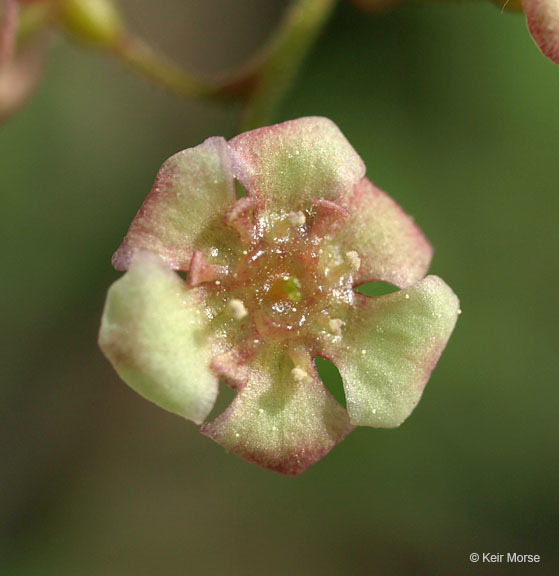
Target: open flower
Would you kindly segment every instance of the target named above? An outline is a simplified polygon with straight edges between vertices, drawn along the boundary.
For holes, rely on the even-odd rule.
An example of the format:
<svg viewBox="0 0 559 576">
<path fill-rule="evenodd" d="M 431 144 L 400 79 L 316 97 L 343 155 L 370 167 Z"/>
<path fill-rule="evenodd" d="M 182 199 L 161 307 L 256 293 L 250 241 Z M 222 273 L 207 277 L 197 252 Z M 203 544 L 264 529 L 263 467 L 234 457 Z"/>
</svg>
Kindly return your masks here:
<svg viewBox="0 0 559 576">
<path fill-rule="evenodd" d="M 224 413 L 202 427 L 202 433 L 249 462 L 289 475 L 297 475 L 323 456 L 356 426 L 397 427 L 413 410 L 455 324 L 459 302 L 450 288 L 436 276 L 424 278 L 433 252 L 425 237 L 399 206 L 364 177 L 365 168 L 360 158 L 331 120 L 309 117 L 248 132 L 229 141 L 212 137 L 196 148 L 181 151 L 164 163 L 150 192 L 113 259 L 114 266 L 128 272 L 109 289 L 100 334 L 100 346 L 122 378 L 134 389 L 159 406 L 201 424 L 213 408 L 220 378 L 238 393 Z M 347 402 L 347 411 L 324 388 L 312 360 L 318 356 L 333 360 L 342 375 Z M 391 282 L 402 290 L 382 297 L 370 298 L 353 290 L 357 285 L 373 281 Z M 247 194 L 237 198 L 235 180 Z M 187 273 L 185 281 L 175 270 Z"/>
</svg>

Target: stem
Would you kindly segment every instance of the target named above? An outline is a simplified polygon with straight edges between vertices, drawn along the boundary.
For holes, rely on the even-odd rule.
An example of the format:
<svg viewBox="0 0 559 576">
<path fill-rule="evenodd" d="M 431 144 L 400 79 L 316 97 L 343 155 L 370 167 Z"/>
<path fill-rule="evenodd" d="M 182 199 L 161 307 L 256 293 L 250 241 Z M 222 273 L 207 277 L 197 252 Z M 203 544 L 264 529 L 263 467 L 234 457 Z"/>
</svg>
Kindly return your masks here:
<svg viewBox="0 0 559 576">
<path fill-rule="evenodd" d="M 304 60 L 335 7 L 337 0 L 294 0 L 285 17 L 265 48 L 255 59 L 252 64 L 252 73 L 254 77 L 254 84 L 250 94 L 243 124 L 245 131 L 268 123 L 284 95 L 292 84 Z"/>
<path fill-rule="evenodd" d="M 234 99 L 247 101 L 247 105 L 243 125 L 246 130 L 266 123 L 293 82 L 304 58 L 314 43 L 336 4 L 337 0 L 294 0 L 274 33 L 263 49 L 243 67 L 220 82 L 211 82 L 185 72 L 180 66 L 159 53 L 142 40 L 126 34 L 112 49 L 114 54 L 137 71 L 157 83 L 184 97 L 205 100 L 219 100 Z"/>
<path fill-rule="evenodd" d="M 178 65 L 153 49 L 144 41 L 127 34 L 114 48 L 114 53 L 134 69 L 153 81 L 184 97 L 202 99 L 208 99 L 217 95 L 218 90 L 216 86 L 186 72 Z"/>
</svg>

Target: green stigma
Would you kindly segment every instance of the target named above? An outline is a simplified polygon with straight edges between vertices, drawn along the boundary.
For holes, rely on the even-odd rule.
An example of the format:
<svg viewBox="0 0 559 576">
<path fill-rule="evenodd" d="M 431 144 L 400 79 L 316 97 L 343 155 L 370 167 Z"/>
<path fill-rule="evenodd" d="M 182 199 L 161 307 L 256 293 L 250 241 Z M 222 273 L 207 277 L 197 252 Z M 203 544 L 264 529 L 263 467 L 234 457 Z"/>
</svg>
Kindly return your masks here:
<svg viewBox="0 0 559 576">
<path fill-rule="evenodd" d="M 282 290 L 289 299 L 294 302 L 298 302 L 302 299 L 301 285 L 300 281 L 295 277 L 284 277 L 282 283 Z"/>
</svg>

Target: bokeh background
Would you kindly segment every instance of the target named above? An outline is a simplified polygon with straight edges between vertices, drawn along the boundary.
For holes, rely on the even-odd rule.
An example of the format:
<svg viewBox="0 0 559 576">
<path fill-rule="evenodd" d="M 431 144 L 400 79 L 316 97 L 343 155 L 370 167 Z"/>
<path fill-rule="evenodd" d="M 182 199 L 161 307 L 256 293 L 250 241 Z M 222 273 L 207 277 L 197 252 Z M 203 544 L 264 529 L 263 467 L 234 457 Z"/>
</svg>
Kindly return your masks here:
<svg viewBox="0 0 559 576">
<path fill-rule="evenodd" d="M 366 162 L 369 176 L 412 214 L 435 246 L 432 272 L 441 275 L 461 298 L 463 314 L 414 414 L 397 430 L 357 429 L 333 452 L 297 479 L 285 478 L 244 463 L 199 434 L 196 427 L 145 402 L 122 383 L 97 348 L 96 337 L 106 289 L 118 276 L 109 261 L 164 160 L 177 150 L 196 145 L 210 135 L 234 136 L 239 110 L 184 102 L 141 80 L 115 62 L 61 40 L 54 41 L 43 85 L 28 106 L 0 128 L 1 284 L 0 574 L 12 576 L 307 575 L 559 574 L 558 346 L 559 70 L 540 55 L 526 31 L 524 19 L 482 4 L 406 6 L 380 15 L 364 15 L 348 4 L 341 4 L 276 119 L 322 114 L 335 120 Z M 285 3 L 253 0 L 136 2 L 122 2 L 132 27 L 192 69 L 213 75 L 241 62 L 263 42 L 280 16 Z M 471 565 L 469 553 L 538 553 L 543 559 L 537 566 Z"/>
</svg>

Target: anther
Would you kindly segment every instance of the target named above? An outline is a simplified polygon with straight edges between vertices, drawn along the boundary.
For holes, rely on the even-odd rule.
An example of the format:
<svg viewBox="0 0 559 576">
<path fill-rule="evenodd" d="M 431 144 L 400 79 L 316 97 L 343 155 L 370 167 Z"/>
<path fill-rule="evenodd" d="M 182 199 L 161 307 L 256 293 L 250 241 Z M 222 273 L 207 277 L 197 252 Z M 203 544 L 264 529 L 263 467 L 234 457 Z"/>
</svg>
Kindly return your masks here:
<svg viewBox="0 0 559 576">
<path fill-rule="evenodd" d="M 361 264 L 361 260 L 358 253 L 355 250 L 349 251 L 345 254 L 345 259 L 351 270 L 351 271 L 356 272 L 360 269 Z"/>
<path fill-rule="evenodd" d="M 236 320 L 240 320 L 244 318 L 249 314 L 242 300 L 238 299 L 231 299 L 227 305 L 227 310 L 230 316 Z"/>
<path fill-rule="evenodd" d="M 292 212 L 288 214 L 287 218 L 289 223 L 293 226 L 301 226 L 305 224 L 306 222 L 306 218 L 304 213 L 300 211 L 296 212 Z"/>
<path fill-rule="evenodd" d="M 293 379 L 296 383 L 304 383 L 310 381 L 310 377 L 309 376 L 305 370 L 297 366 L 291 370 L 291 374 Z"/>
<path fill-rule="evenodd" d="M 341 319 L 330 319 L 329 322 L 329 328 L 331 333 L 337 336 L 341 335 L 342 333 L 341 329 L 344 323 Z"/>
</svg>

